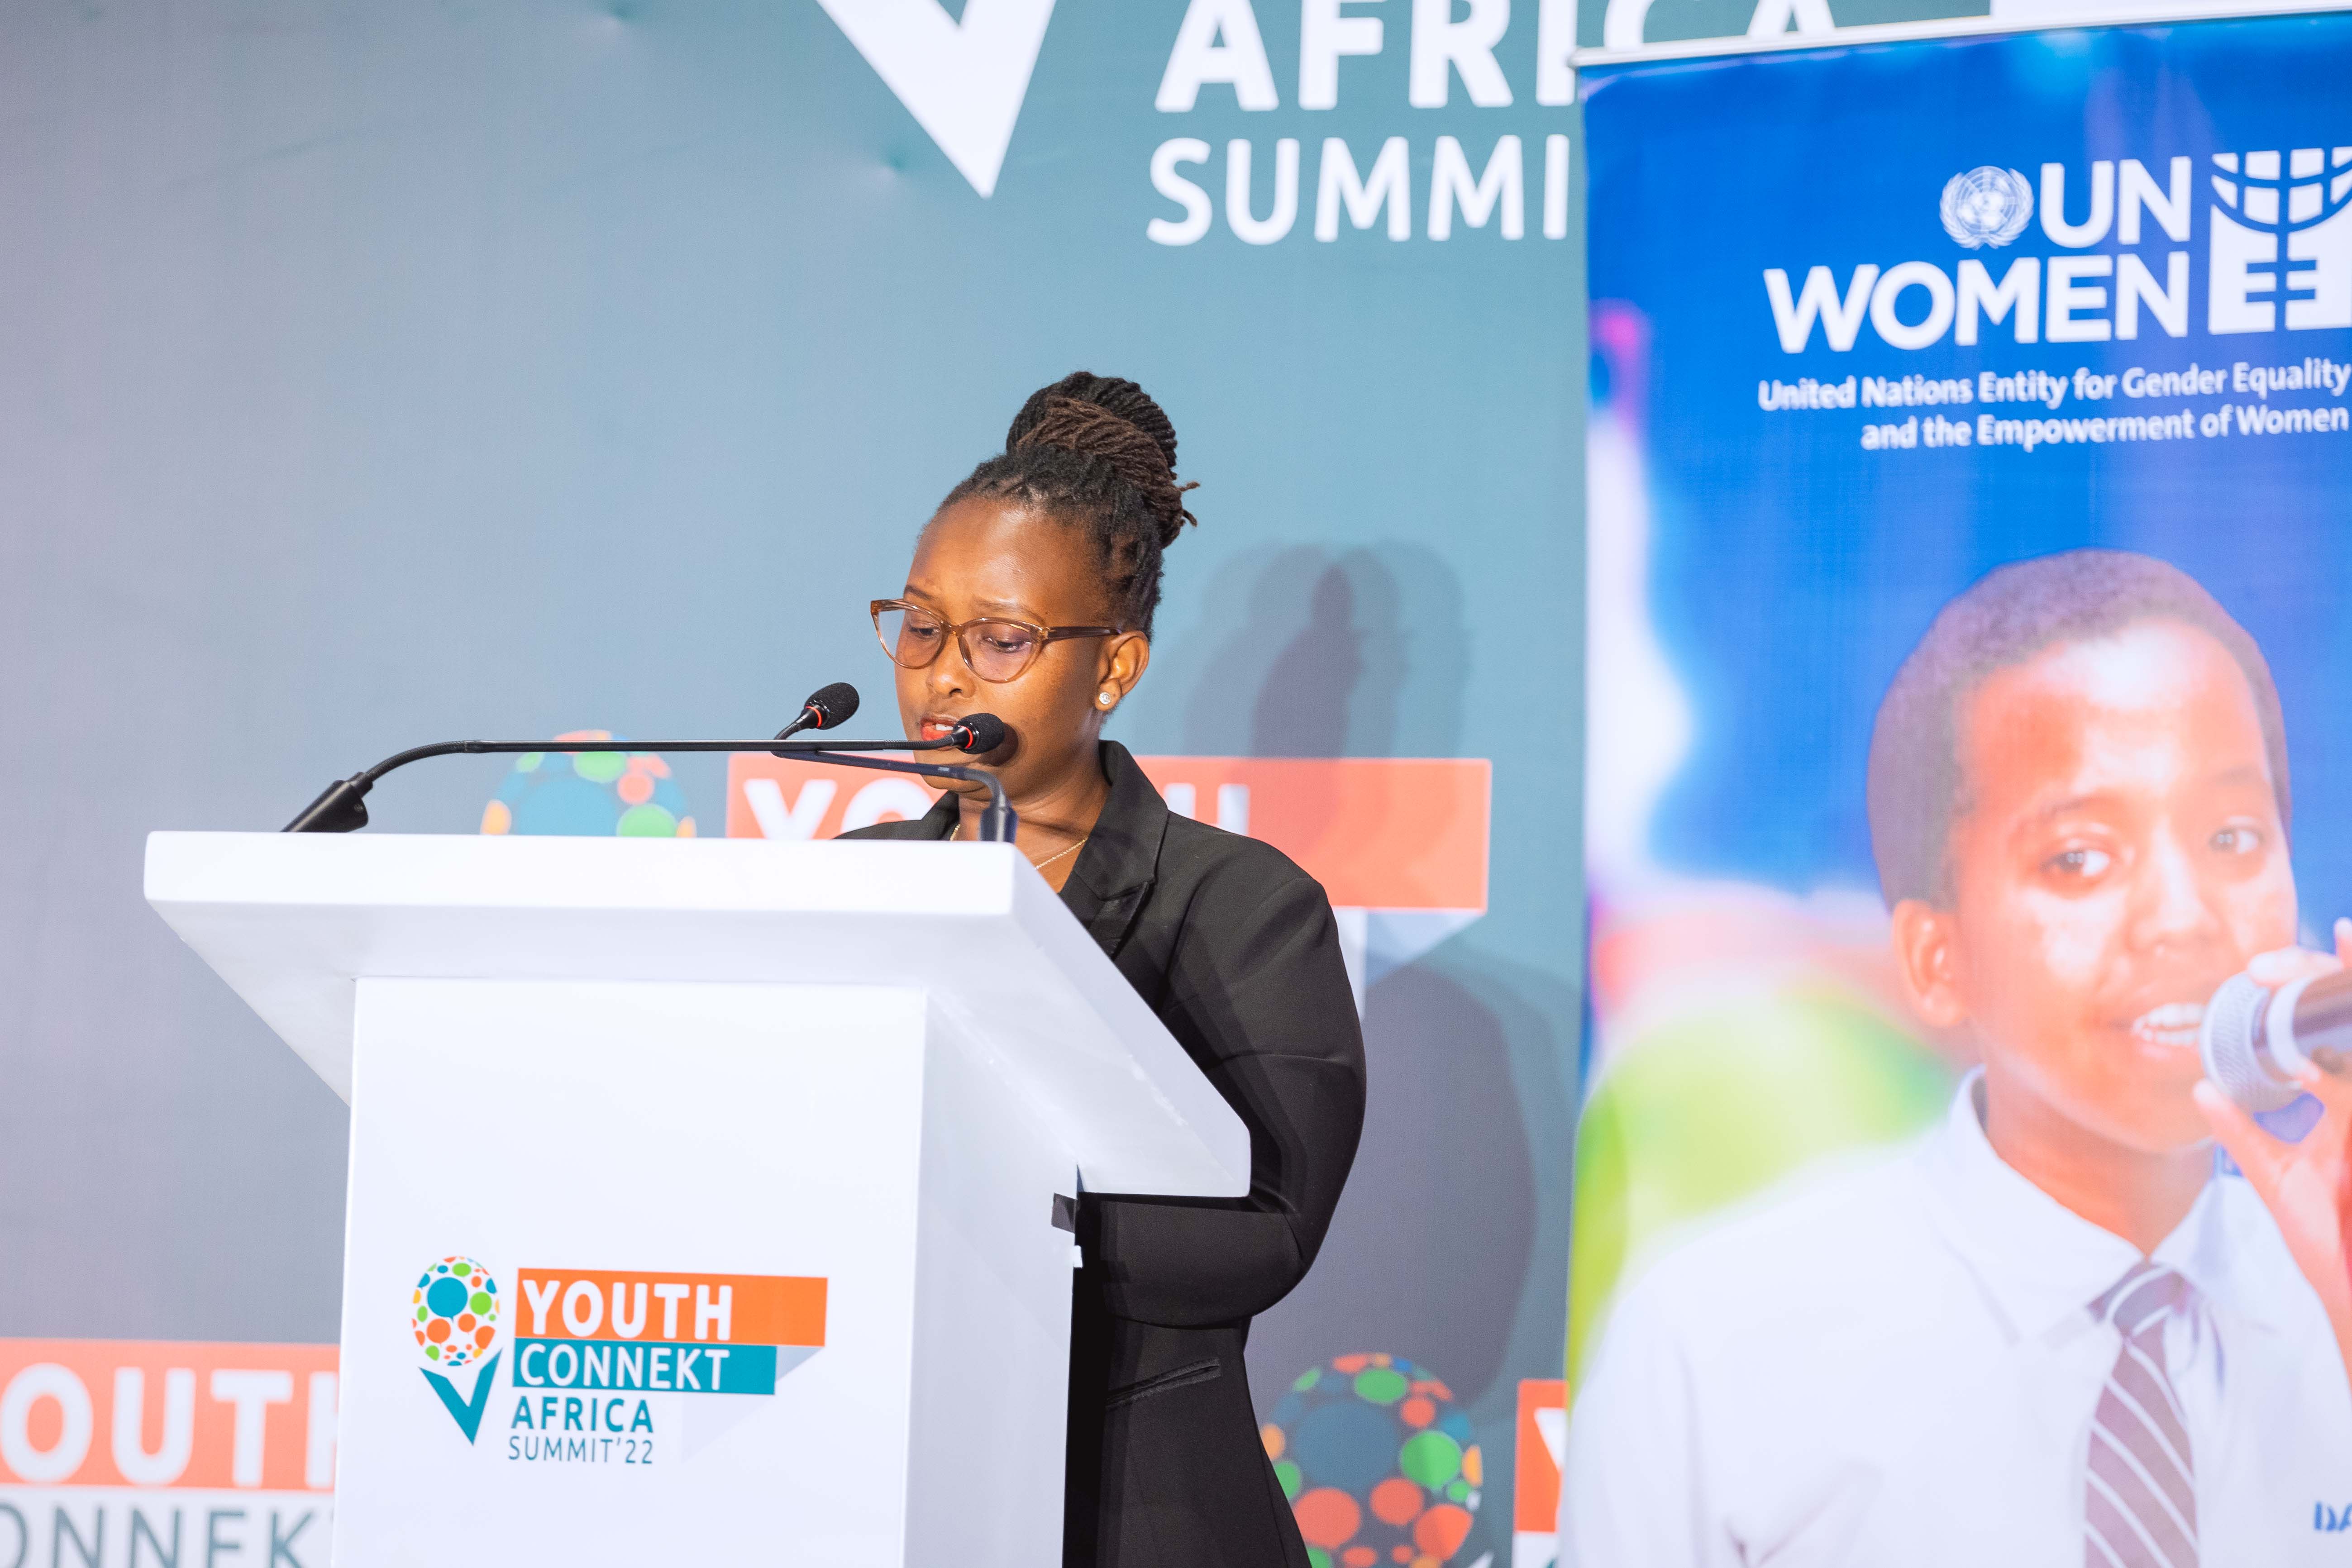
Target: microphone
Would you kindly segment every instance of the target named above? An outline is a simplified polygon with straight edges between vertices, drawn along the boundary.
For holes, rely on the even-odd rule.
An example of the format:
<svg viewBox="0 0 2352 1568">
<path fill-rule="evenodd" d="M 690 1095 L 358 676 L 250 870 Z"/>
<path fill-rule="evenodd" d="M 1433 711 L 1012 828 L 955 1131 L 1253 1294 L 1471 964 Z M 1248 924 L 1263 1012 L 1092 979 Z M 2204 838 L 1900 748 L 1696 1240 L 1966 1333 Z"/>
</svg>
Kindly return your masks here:
<svg viewBox="0 0 2352 1568">
<path fill-rule="evenodd" d="M 820 689 L 805 700 L 801 715 L 776 734 L 775 740 L 784 740 L 805 729 L 825 730 L 838 726 L 856 714 L 861 702 L 855 687 L 845 682 L 835 682 Z"/>
<path fill-rule="evenodd" d="M 976 713 L 966 717 L 951 730 L 946 739 L 955 749 L 968 755 L 984 755 L 993 752 L 1004 743 L 1009 734 L 1008 725 L 992 714 Z"/>
<path fill-rule="evenodd" d="M 2317 1047 L 2352 1052 L 2352 970 L 2295 979 L 2273 991 L 2242 973 L 2225 981 L 2208 1004 L 2199 1039 L 2206 1076 L 2242 1107 L 2255 1113 L 2284 1108 L 2305 1091 L 2292 1075 Z"/>
<path fill-rule="evenodd" d="M 991 714 L 970 715 L 940 741 L 834 742 L 789 742 L 785 739 L 802 728 L 830 728 L 854 714 L 859 700 L 853 686 L 835 682 L 809 697 L 798 720 L 770 740 L 554 741 L 462 741 L 434 743 L 403 751 L 349 778 L 333 782 L 282 830 L 286 832 L 351 832 L 368 826 L 365 797 L 381 777 L 412 763 L 440 755 L 614 751 L 622 747 L 649 752 L 725 752 L 763 751 L 777 756 L 802 755 L 839 764 L 954 779 L 983 785 L 991 795 L 977 826 L 981 841 L 1013 842 L 1018 822 L 1000 781 L 987 770 L 956 765 L 919 763 L 856 753 L 950 750 L 977 756 L 1003 745 L 1009 730 Z"/>
</svg>

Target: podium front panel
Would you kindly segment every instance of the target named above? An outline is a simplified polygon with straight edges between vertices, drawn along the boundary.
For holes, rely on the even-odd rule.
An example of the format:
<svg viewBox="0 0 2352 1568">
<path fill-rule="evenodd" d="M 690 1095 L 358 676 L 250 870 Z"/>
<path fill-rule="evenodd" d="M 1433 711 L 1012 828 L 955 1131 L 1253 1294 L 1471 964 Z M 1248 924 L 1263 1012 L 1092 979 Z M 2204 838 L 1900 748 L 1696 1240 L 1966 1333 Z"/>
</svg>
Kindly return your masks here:
<svg viewBox="0 0 2352 1568">
<path fill-rule="evenodd" d="M 358 1002 L 342 1354 L 344 1382 L 335 1560 L 345 1568 L 408 1568 L 462 1551 L 486 1561 L 610 1563 L 776 1561 L 896 1565 L 903 1563 L 925 1024 L 920 993 L 862 987 L 363 980 Z"/>
</svg>

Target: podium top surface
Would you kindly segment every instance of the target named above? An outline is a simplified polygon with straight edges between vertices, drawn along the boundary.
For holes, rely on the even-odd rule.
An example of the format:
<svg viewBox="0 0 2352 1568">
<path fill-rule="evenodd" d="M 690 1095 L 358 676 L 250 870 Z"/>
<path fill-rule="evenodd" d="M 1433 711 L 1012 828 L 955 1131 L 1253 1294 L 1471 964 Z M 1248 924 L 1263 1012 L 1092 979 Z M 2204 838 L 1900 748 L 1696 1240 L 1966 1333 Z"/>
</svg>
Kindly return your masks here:
<svg viewBox="0 0 2352 1568">
<path fill-rule="evenodd" d="M 1088 1190 L 1210 1196 L 1245 1193 L 1250 1165 L 1246 1127 L 1013 845 L 865 841 L 803 842 L 512 837 L 157 832 L 147 842 L 145 896 L 163 917 L 338 1093 L 349 1098 L 356 980 L 379 977 L 859 984 L 920 988 L 997 1059 L 1074 1152 Z"/>
</svg>

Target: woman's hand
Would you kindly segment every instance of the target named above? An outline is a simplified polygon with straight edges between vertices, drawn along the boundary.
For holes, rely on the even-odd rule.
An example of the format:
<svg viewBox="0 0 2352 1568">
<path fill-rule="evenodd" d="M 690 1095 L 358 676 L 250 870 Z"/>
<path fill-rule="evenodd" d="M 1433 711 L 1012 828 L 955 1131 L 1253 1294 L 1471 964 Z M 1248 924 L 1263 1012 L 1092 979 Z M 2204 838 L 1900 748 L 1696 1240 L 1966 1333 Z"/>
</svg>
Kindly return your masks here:
<svg viewBox="0 0 2352 1568">
<path fill-rule="evenodd" d="M 2210 1128 L 2273 1216 L 2298 1267 L 2314 1287 L 2327 1314 L 2348 1373 L 2352 1373 L 2352 1062 L 2323 1047 L 2297 1078 L 2323 1105 L 2322 1118 L 2302 1141 L 2292 1144 L 2269 1133 L 2210 1081 L 2200 1081 L 2192 1092 Z M 2296 950 L 2263 954 L 2248 966 L 2250 976 L 2274 987 L 2304 975 L 2335 972 L 2352 964 L 2352 920 L 2337 920 L 2335 955 Z"/>
</svg>

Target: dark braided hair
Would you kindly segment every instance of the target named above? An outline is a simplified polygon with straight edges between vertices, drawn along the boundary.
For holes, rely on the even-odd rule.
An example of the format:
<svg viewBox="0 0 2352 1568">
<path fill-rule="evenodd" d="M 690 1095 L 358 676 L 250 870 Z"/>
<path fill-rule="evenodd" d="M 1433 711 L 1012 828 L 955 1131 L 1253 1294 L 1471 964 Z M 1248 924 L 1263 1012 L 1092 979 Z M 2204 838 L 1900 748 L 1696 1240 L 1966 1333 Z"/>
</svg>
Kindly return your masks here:
<svg viewBox="0 0 2352 1568">
<path fill-rule="evenodd" d="M 982 462 L 944 499 L 941 509 L 971 496 L 1015 500 L 1087 530 L 1119 626 L 1149 635 L 1160 595 L 1162 552 L 1193 518 L 1182 502 L 1183 492 L 1195 487 L 1179 483 L 1174 474 L 1178 438 L 1165 412 L 1133 381 L 1077 372 L 1030 395 L 1011 424 L 1003 453 Z"/>
</svg>

